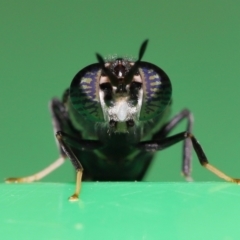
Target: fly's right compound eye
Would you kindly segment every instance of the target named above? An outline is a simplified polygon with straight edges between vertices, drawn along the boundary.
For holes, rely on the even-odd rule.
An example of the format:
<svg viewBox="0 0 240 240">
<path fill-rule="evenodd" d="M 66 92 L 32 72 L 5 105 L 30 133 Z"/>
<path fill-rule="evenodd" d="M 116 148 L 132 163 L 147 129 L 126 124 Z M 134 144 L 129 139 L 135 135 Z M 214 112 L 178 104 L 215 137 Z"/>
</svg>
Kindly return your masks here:
<svg viewBox="0 0 240 240">
<path fill-rule="evenodd" d="M 72 81 L 70 88 L 70 99 L 73 106 L 78 112 L 82 116 L 92 121 L 99 122 L 104 122 L 104 118 L 101 106 L 99 95 L 99 84 L 99 80 L 101 76 L 101 67 L 99 63 L 93 64 L 86 67 L 78 72 Z"/>
</svg>

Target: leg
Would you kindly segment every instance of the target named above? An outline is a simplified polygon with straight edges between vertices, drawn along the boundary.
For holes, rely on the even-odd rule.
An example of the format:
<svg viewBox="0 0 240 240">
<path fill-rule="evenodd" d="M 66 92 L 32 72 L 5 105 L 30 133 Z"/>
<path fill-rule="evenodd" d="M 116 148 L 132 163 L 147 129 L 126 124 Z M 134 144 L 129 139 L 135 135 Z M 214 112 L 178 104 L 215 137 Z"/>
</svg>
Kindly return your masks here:
<svg viewBox="0 0 240 240">
<path fill-rule="evenodd" d="M 59 167 L 64 163 L 66 159 L 62 156 L 60 156 L 57 160 L 44 169 L 32 175 L 24 177 L 11 177 L 6 179 L 5 182 L 8 183 L 31 183 L 29 182 L 37 181 L 41 179 L 49 174 Z"/>
<path fill-rule="evenodd" d="M 64 163 L 66 159 L 66 155 L 65 154 L 59 146 L 60 156 L 55 162 L 54 162 L 44 169 L 32 175 L 24 177 L 20 177 L 8 178 L 6 180 L 7 183 L 27 183 L 40 180 L 41 179 L 52 172 L 59 167 Z M 57 99 L 53 99 L 50 103 L 50 109 L 52 117 L 54 131 L 61 130 L 59 129 L 66 128 L 71 129 L 71 126 L 69 122 L 68 117 L 66 113 L 64 105 Z"/>
<path fill-rule="evenodd" d="M 155 151 L 164 149 L 173 145 L 178 142 L 183 140 L 188 139 L 191 141 L 198 158 L 199 161 L 201 165 L 219 177 L 227 181 L 232 182 L 239 184 L 240 184 L 240 179 L 238 179 L 230 177 L 209 163 L 205 154 L 201 146 L 194 136 L 191 133 L 187 132 L 183 132 L 173 136 L 157 141 L 148 141 L 139 143 L 138 146 L 140 149 L 148 151 Z"/>
<path fill-rule="evenodd" d="M 63 131 L 76 138 L 79 139 L 81 136 L 80 132 L 75 130 L 70 120 L 69 121 L 69 117 L 64 105 L 60 100 L 56 99 L 52 99 L 52 100 L 50 103 L 50 108 L 52 119 L 53 129 L 54 135 L 59 131 Z M 58 140 L 57 143 L 57 144 L 59 148 L 60 155 L 65 157 L 66 159 L 66 155 L 59 144 Z M 66 91 L 63 97 L 64 99 L 62 100 L 66 101 L 66 99 L 65 99 L 68 92 L 69 91 Z"/>
<path fill-rule="evenodd" d="M 61 131 L 56 134 L 56 136 L 58 140 L 60 145 L 65 153 L 70 159 L 75 168 L 77 173 L 76 176 L 76 188 L 74 193 L 69 199 L 70 201 L 74 201 L 78 200 L 79 192 L 80 194 L 81 182 L 82 178 L 83 168 L 81 164 L 78 160 L 77 158 L 69 147 L 65 143 L 62 137 Z"/>
<path fill-rule="evenodd" d="M 87 140 L 79 140 L 75 139 L 67 134 L 64 133 L 60 131 L 56 132 L 56 136 L 62 149 L 67 156 L 68 156 L 76 170 L 76 186 L 74 194 L 69 198 L 70 201 L 74 201 L 78 200 L 78 197 L 80 193 L 82 179 L 83 169 L 82 165 L 79 160 L 76 156 L 71 148 L 72 147 L 81 151 L 88 151 L 93 150 L 98 148 L 102 145 L 101 143 L 97 141 Z"/>
<path fill-rule="evenodd" d="M 186 131 L 188 132 L 192 132 L 193 124 L 193 117 L 192 113 L 189 110 L 185 109 L 175 116 L 167 123 L 161 128 L 159 132 L 158 132 L 154 135 L 153 140 L 157 140 L 165 138 L 182 120 L 186 118 L 187 120 L 187 126 Z M 191 156 L 192 144 L 190 139 L 185 137 L 183 145 L 183 153 L 182 168 L 182 172 L 184 176 L 187 181 L 191 181 L 192 180 L 191 175 Z"/>
</svg>

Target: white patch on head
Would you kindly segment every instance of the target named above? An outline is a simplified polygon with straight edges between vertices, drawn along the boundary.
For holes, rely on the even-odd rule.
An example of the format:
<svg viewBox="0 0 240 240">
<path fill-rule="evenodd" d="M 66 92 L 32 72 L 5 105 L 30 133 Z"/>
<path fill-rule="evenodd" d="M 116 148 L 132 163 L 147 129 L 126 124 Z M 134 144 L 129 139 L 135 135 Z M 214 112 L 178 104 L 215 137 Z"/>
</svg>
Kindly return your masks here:
<svg viewBox="0 0 240 240">
<path fill-rule="evenodd" d="M 130 101 L 129 100 L 129 95 L 128 93 L 120 94 L 116 93 L 116 87 L 113 86 L 113 105 L 108 107 L 105 103 L 104 98 L 104 93 L 101 89 L 99 92 L 99 97 L 101 106 L 103 111 L 105 122 L 107 125 L 111 119 L 117 122 L 116 128 L 115 131 L 118 132 L 128 132 L 128 128 L 126 122 L 129 120 L 133 120 L 135 123 L 134 127 L 135 126 L 136 128 L 139 124 L 139 118 L 141 110 L 143 95 L 143 89 L 140 89 L 138 95 L 138 101 L 136 105 L 132 105 Z M 126 86 L 127 91 L 129 91 L 129 86 L 130 85 Z"/>
<path fill-rule="evenodd" d="M 119 120 L 120 122 L 121 120 L 121 122 L 126 120 L 128 113 L 128 103 L 125 101 L 122 101 L 118 102 L 118 103 L 115 108 L 116 110 L 116 115 Z"/>
<path fill-rule="evenodd" d="M 129 98 L 128 94 L 127 96 L 116 97 L 114 106 L 109 108 L 108 111 L 108 112 L 110 119 L 112 119 L 118 122 L 125 122 L 130 119 L 134 119 L 136 118 L 135 116 L 137 112 L 137 106 L 132 106 L 130 105 L 128 100 Z"/>
</svg>

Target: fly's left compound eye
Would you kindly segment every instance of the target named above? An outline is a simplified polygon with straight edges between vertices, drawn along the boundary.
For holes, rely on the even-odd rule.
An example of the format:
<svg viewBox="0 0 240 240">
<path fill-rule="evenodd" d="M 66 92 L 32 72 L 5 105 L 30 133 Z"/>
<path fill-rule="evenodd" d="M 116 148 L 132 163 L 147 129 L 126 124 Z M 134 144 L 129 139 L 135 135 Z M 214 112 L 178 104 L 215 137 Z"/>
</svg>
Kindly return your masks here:
<svg viewBox="0 0 240 240">
<path fill-rule="evenodd" d="M 70 88 L 70 99 L 74 107 L 78 112 L 79 114 L 87 119 L 97 122 L 103 122 L 104 118 L 99 98 L 99 80 L 101 76 L 101 67 L 99 63 L 93 64 L 86 67 L 78 72 L 72 81 Z"/>
<path fill-rule="evenodd" d="M 142 79 L 143 95 L 142 105 L 140 115 L 140 121 L 147 121 L 154 118 L 161 114 L 171 101 L 171 97 L 172 89 L 170 80 L 165 72 L 154 64 L 146 62 L 139 62 L 139 72 Z"/>
</svg>

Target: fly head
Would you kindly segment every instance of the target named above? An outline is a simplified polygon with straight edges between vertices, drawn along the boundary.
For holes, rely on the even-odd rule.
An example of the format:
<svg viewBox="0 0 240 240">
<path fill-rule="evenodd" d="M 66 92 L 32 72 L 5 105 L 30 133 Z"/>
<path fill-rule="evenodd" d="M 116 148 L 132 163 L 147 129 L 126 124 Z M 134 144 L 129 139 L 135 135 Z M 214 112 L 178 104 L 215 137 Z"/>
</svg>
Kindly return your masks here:
<svg viewBox="0 0 240 240">
<path fill-rule="evenodd" d="M 70 98 L 73 105 L 80 115 L 92 121 L 97 122 L 108 128 L 109 132 L 118 133 L 128 133 L 130 130 L 138 127 L 145 122 L 151 120 L 161 114 L 170 102 L 172 90 L 170 80 L 164 71 L 155 65 L 151 63 L 141 61 L 147 46 L 148 39 L 141 44 L 138 58 L 135 62 L 131 59 L 118 57 L 105 61 L 100 54 L 96 54 L 98 63 L 90 65 L 79 71 L 72 81 L 70 88 Z"/>
</svg>

